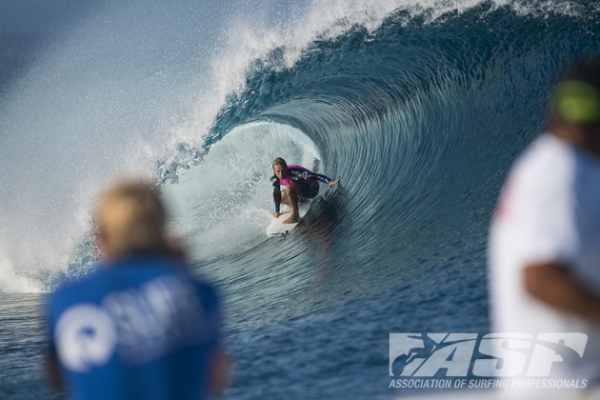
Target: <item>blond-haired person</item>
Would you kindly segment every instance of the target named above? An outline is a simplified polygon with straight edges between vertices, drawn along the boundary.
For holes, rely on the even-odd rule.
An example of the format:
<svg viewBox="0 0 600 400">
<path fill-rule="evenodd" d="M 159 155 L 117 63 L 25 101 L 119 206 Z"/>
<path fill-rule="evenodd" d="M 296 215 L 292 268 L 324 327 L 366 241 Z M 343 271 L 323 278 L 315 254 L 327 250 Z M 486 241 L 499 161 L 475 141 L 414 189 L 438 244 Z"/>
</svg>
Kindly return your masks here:
<svg viewBox="0 0 600 400">
<path fill-rule="evenodd" d="M 220 301 L 212 286 L 191 277 L 183 260 L 181 249 L 174 249 L 165 235 L 166 213 L 153 186 L 144 182 L 125 180 L 112 185 L 102 196 L 96 214 L 98 244 L 103 256 L 95 272 L 73 283 L 67 284 L 51 295 L 48 304 L 48 314 L 50 334 L 49 375 L 53 387 L 66 390 L 71 399 L 165 399 L 202 399 L 206 393 L 222 390 L 224 384 L 228 363 L 220 344 Z"/>
<path fill-rule="evenodd" d="M 326 184 L 331 187 L 339 183 L 339 179 L 334 180 L 324 175 L 315 173 L 299 165 L 288 165 L 284 158 L 278 157 L 273 161 L 272 166 L 274 174 L 271 178 L 271 183 L 273 186 L 273 197 L 275 209 L 274 216 L 277 219 L 280 215 L 280 205 L 283 204 L 289 205 L 292 209 L 292 214 L 282 223 L 287 224 L 298 222 L 299 218 L 298 203 L 303 200 L 311 199 L 317 196 L 319 189 L 319 182 Z M 282 194 L 281 187 L 286 187 Z"/>
</svg>

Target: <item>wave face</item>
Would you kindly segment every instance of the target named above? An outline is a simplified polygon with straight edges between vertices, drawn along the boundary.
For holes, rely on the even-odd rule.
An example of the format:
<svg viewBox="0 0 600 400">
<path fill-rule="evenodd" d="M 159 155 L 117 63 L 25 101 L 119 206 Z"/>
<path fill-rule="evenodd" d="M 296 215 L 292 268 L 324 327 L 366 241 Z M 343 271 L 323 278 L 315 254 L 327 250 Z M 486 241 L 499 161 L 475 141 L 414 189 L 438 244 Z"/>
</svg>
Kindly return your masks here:
<svg viewBox="0 0 600 400">
<path fill-rule="evenodd" d="M 219 283 L 226 297 L 228 309 L 227 341 L 237 362 L 236 379 L 228 394 L 233 398 L 362 398 L 387 393 L 388 334 L 395 332 L 469 332 L 489 330 L 485 264 L 485 246 L 492 210 L 505 174 L 519 152 L 544 130 L 550 89 L 565 65 L 581 56 L 600 52 L 599 8 L 592 2 L 445 2 L 422 6 L 408 2 L 340 2 L 315 10 L 309 5 L 281 6 L 285 20 L 277 21 L 277 12 L 261 17 L 265 25 L 232 24 L 222 48 L 204 55 L 188 46 L 193 57 L 171 58 L 163 54 L 157 63 L 139 59 L 147 74 L 126 81 L 147 103 L 110 109 L 126 121 L 125 131 L 136 139 L 122 138 L 123 125 L 103 126 L 112 134 L 104 137 L 109 147 L 119 146 L 118 161 L 128 160 L 157 177 L 172 212 L 172 228 L 185 236 L 198 271 Z M 272 212 L 270 164 L 277 155 L 342 180 L 342 188 L 322 189 L 305 219 L 287 238 L 267 239 L 264 233 Z M 68 185 L 58 179 L 47 189 L 66 188 L 68 193 L 83 194 L 71 206 L 71 211 L 89 198 L 88 169 L 96 185 L 111 169 L 97 171 L 84 163 L 83 173 L 67 173 Z M 48 267 L 53 273 L 67 265 L 77 273 L 85 270 L 92 256 L 76 234 L 73 247 L 55 262 L 63 267 Z M 204 68 L 204 56 L 212 57 L 214 69 Z M 144 118 L 148 110 L 161 114 L 159 120 Z M 187 95 L 183 96 L 169 85 L 175 80 Z M 274 22 L 281 30 L 259 31 Z M 157 93 L 166 93 L 166 100 L 151 101 Z M 113 56 L 101 64 L 107 68 L 119 57 Z M 0 216 L 9 221 L 16 217 L 9 211 Z M 149 77 L 158 80 L 145 92 Z M 101 72 L 91 67 L 89 80 Z M 176 66 L 174 77 L 161 81 Z M 250 47 L 252 51 L 236 54 L 237 49 Z M 229 20 L 234 11 L 220 12 Z M 90 154 L 92 161 L 107 155 Z M 22 274 L 24 269 L 15 266 L 13 273 Z M 76 111 L 76 96 L 70 93 Z"/>
<path fill-rule="evenodd" d="M 205 253 L 204 266 L 224 284 L 232 304 L 236 348 L 247 362 L 240 369 L 253 369 L 253 353 L 267 356 L 275 365 L 241 376 L 235 394 L 256 391 L 255 378 L 267 383 L 274 396 L 289 390 L 291 398 L 302 398 L 306 390 L 323 398 L 357 398 L 387 391 L 366 384 L 385 378 L 387 334 L 391 332 L 435 331 L 488 331 L 485 247 L 490 218 L 503 178 L 517 154 L 545 128 L 549 91 L 565 65 L 583 55 L 600 51 L 598 22 L 572 10 L 569 14 L 483 3 L 461 12 L 448 12 L 431 21 L 425 13 L 415 15 L 401 8 L 387 16 L 375 30 L 357 24 L 339 37 L 313 40 L 292 68 L 285 65 L 285 47 L 275 48 L 266 58 L 256 61 L 248 74 L 245 89 L 231 96 L 220 112 L 208 142 L 214 146 L 198 169 L 200 176 L 213 175 L 214 168 L 228 169 L 226 194 L 233 197 L 219 210 L 241 203 L 230 217 L 218 215 L 228 232 L 210 228 L 197 236 L 193 246 L 200 249 L 205 242 L 219 255 Z M 307 219 L 290 238 L 265 241 L 260 234 L 268 219 L 266 199 L 270 199 L 268 183 L 270 160 L 280 155 L 292 162 L 317 163 L 320 172 L 342 179 L 343 189 L 327 191 L 311 208 Z M 260 226 L 254 236 L 244 229 L 243 239 L 237 237 L 236 225 Z M 182 213 L 199 225 L 191 216 L 206 220 L 207 212 Z M 270 347 L 275 337 L 285 343 L 284 356 L 280 346 Z M 251 145 L 252 156 L 237 156 Z M 295 372 L 275 374 L 285 365 Z M 320 355 L 318 362 L 304 352 Z M 341 361 L 323 361 L 324 355 Z M 298 374 L 297 364 L 307 364 Z"/>
</svg>

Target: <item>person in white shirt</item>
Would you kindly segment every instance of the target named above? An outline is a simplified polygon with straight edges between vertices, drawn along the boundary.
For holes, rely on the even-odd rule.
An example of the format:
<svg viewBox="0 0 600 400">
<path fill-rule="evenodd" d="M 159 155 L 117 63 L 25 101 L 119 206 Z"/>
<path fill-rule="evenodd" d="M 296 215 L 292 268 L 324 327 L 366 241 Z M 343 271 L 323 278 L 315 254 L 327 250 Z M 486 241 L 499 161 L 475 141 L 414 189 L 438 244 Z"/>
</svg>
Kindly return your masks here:
<svg viewBox="0 0 600 400">
<path fill-rule="evenodd" d="M 494 332 L 519 332 L 531 335 L 535 339 L 539 333 L 579 332 L 587 336 L 587 343 L 577 349 L 575 357 L 551 355 L 551 377 L 567 377 L 587 380 L 588 384 L 600 383 L 600 64 L 598 60 L 586 60 L 578 63 L 566 74 L 555 89 L 548 132 L 540 136 L 515 163 L 503 187 L 492 222 L 488 246 L 491 317 Z M 506 376 L 535 376 L 536 366 L 529 364 L 528 368 L 504 372 Z M 546 371 L 545 367 L 538 366 L 538 370 Z M 532 358 L 531 364 L 539 361 Z"/>
</svg>

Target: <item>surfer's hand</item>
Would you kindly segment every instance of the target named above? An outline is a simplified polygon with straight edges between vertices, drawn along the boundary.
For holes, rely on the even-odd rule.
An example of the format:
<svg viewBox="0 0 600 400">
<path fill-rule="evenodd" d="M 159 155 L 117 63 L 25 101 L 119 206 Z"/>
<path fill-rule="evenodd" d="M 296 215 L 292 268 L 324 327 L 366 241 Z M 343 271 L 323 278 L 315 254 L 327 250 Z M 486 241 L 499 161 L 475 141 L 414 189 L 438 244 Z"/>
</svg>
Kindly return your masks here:
<svg viewBox="0 0 600 400">
<path fill-rule="evenodd" d="M 331 187 L 339 183 L 339 179 L 335 180 L 333 180 L 328 182 L 328 187 Z"/>
<path fill-rule="evenodd" d="M 275 212 L 274 215 L 275 218 L 278 218 L 280 216 L 280 212 Z"/>
</svg>

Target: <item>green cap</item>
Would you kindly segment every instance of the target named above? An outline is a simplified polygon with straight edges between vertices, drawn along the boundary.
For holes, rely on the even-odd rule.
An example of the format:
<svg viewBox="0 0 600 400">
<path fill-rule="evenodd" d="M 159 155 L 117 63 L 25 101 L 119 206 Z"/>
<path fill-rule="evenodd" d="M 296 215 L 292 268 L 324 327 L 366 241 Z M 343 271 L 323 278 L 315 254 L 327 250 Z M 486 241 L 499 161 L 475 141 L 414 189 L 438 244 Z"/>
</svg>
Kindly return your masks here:
<svg viewBox="0 0 600 400">
<path fill-rule="evenodd" d="M 575 123 L 591 123 L 600 121 L 600 91 L 594 86 L 584 81 L 578 80 L 568 80 L 558 84 L 556 89 L 555 98 L 555 108 L 559 114 L 564 120 Z"/>
</svg>

